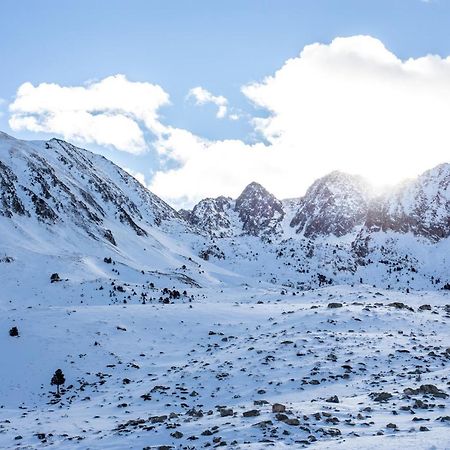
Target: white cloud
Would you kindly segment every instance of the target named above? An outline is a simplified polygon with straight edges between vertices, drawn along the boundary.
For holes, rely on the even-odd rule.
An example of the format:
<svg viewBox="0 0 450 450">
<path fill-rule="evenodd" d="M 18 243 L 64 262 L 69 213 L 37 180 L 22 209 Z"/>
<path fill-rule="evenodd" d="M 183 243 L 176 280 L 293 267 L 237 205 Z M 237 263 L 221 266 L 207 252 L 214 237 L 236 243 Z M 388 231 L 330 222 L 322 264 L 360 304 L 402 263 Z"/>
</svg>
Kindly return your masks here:
<svg viewBox="0 0 450 450">
<path fill-rule="evenodd" d="M 290 59 L 272 76 L 244 87 L 243 92 L 257 107 L 268 110 L 269 117 L 253 119 L 254 126 L 269 144 L 247 145 L 240 141 L 208 141 L 200 139 L 186 131 L 172 130 L 170 138 L 160 143 L 160 151 L 179 162 L 179 169 L 157 173 L 151 185 L 156 192 L 173 202 L 180 198 L 190 203 L 206 196 L 222 194 L 235 196 L 251 180 L 259 181 L 279 197 L 300 196 L 314 179 L 336 169 L 360 174 L 379 184 L 396 182 L 403 178 L 415 175 L 433 166 L 450 159 L 450 135 L 447 130 L 450 113 L 450 59 L 432 55 L 401 61 L 378 40 L 364 35 L 338 39 L 327 45 L 317 44 L 306 46 L 298 57 Z"/>
<path fill-rule="evenodd" d="M 60 134 L 66 139 L 82 143 L 95 143 L 101 145 L 110 145 L 119 150 L 138 154 L 147 148 L 143 130 L 147 129 L 157 135 L 165 129 L 158 120 L 158 109 L 169 102 L 168 94 L 159 86 L 143 82 L 131 82 L 123 75 L 115 75 L 82 86 L 66 87 L 50 83 L 44 83 L 34 86 L 28 82 L 19 87 L 15 100 L 10 106 L 11 117 L 8 123 L 13 130 L 23 130 Z"/>
<path fill-rule="evenodd" d="M 215 104 L 218 108 L 216 115 L 216 117 L 221 119 L 226 117 L 228 110 L 228 102 L 226 98 L 222 96 L 216 96 L 207 90 L 199 86 L 194 88 L 190 89 L 187 98 L 194 98 L 197 105 L 202 105 L 210 103 Z"/>
</svg>

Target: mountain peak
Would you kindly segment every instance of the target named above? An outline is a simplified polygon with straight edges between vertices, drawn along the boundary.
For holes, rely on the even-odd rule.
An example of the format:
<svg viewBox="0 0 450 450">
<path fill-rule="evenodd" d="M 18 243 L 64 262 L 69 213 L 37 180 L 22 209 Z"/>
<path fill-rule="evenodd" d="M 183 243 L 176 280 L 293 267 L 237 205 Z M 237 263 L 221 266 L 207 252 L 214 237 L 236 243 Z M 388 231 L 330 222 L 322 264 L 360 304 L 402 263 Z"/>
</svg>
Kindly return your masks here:
<svg viewBox="0 0 450 450">
<path fill-rule="evenodd" d="M 247 185 L 241 193 L 238 199 L 244 196 L 252 195 L 255 193 L 259 192 L 265 194 L 270 194 L 262 185 L 254 181 Z"/>
<path fill-rule="evenodd" d="M 235 210 L 238 214 L 243 226 L 243 231 L 247 234 L 257 236 L 273 232 L 281 220 L 284 216 L 284 210 L 281 201 L 263 187 L 260 183 L 252 182 L 247 186 L 236 200 L 235 206 Z"/>
<path fill-rule="evenodd" d="M 363 225 L 366 216 L 371 195 L 371 189 L 369 185 L 362 177 L 337 171 L 333 171 L 314 182 L 300 201 L 298 210 L 289 226 L 295 227 L 297 233 L 302 233 L 307 238 L 332 234 L 339 237 L 349 233 L 358 225 Z"/>
</svg>

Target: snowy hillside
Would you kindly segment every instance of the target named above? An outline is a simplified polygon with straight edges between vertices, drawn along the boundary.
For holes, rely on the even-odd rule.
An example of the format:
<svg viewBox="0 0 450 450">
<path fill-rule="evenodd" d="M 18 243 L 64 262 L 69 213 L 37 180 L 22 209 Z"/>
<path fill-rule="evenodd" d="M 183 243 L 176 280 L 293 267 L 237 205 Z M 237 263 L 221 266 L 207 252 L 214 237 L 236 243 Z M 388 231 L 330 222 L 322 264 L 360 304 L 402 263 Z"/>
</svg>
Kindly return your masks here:
<svg viewBox="0 0 450 450">
<path fill-rule="evenodd" d="M 17 273 L 46 294 L 51 274 L 56 273 L 77 289 L 79 282 L 118 279 L 127 282 L 139 281 L 164 274 L 175 279 L 183 279 L 188 284 L 202 284 L 218 283 L 217 274 L 228 276 L 225 270 L 213 266 L 209 272 L 203 271 L 212 265 L 201 259 L 193 249 L 206 241 L 167 204 L 151 193 L 130 175 L 104 158 L 60 140 L 53 139 L 47 142 L 24 142 L 3 134 L 0 137 L 0 184 L 2 188 L 0 206 L 1 245 L 0 269 L 5 276 L 4 287 L 14 289 L 16 297 L 28 302 L 29 284 L 17 285 Z M 114 262 L 108 265 L 105 260 Z"/>
</svg>

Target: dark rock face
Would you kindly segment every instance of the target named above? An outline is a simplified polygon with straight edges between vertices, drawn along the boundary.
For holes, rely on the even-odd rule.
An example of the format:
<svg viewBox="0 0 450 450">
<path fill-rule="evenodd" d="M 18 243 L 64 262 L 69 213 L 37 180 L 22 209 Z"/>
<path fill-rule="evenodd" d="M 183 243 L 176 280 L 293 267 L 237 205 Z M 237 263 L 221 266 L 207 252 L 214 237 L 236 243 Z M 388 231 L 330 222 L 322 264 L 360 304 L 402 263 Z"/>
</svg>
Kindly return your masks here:
<svg viewBox="0 0 450 450">
<path fill-rule="evenodd" d="M 366 218 L 370 197 L 370 190 L 368 186 L 360 177 L 352 176 L 338 172 L 334 172 L 316 181 L 307 191 L 304 197 L 300 200 L 298 210 L 289 226 L 296 228 L 296 232 L 308 238 L 315 238 L 321 235 L 333 235 L 340 237 L 352 231 L 358 226 L 362 226 Z"/>
<path fill-rule="evenodd" d="M 284 216 L 284 212 L 282 204 L 278 199 L 257 183 L 253 182 L 246 187 L 236 201 L 235 206 L 235 210 L 238 214 L 241 221 L 244 233 L 255 236 L 261 236 L 262 234 L 275 232 L 277 226 Z"/>
<path fill-rule="evenodd" d="M 22 202 L 17 194 L 16 189 L 17 178 L 8 166 L 1 161 L 0 162 L 0 214 L 7 217 L 12 217 L 13 214 L 23 215 L 28 214 Z"/>
</svg>

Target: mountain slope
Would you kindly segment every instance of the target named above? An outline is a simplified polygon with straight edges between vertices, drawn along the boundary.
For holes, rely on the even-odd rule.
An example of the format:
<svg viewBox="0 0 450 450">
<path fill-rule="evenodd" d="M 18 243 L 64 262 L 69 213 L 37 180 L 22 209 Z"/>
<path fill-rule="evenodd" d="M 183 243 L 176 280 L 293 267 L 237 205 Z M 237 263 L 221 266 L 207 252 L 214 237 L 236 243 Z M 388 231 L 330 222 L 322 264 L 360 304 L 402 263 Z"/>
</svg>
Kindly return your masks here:
<svg viewBox="0 0 450 450">
<path fill-rule="evenodd" d="M 111 242 L 115 241 L 105 227 L 109 222 L 117 219 L 132 231 L 139 236 L 146 236 L 145 226 L 159 226 L 171 221 L 181 223 L 178 213 L 160 199 L 145 189 L 131 176 L 104 158 L 57 139 L 44 142 L 27 143 L 14 139 L 3 134 L 0 138 L 1 144 L 0 181 L 2 192 L 0 207 L 0 214 L 7 217 L 22 216 L 32 217 L 47 224 L 70 222 L 75 223 L 94 239 L 106 239 Z"/>
<path fill-rule="evenodd" d="M 84 279 L 117 276 L 103 269 L 103 258 L 111 258 L 136 272 L 147 271 L 166 273 L 175 273 L 196 279 L 199 284 L 217 282 L 213 273 L 223 273 L 223 270 L 201 260 L 196 249 L 202 246 L 207 241 L 171 207 L 144 187 L 130 175 L 103 157 L 60 140 L 28 142 L 15 139 L 3 133 L 0 136 L 0 224 L 2 231 L 0 241 L 3 257 L 15 261 L 10 270 L 16 270 L 20 266 L 32 278 L 37 277 L 47 282 L 51 272 L 57 272 L 74 279 L 76 273 Z M 199 265 L 210 267 L 211 272 L 199 273 Z M 22 286 L 24 298 L 26 294 L 26 286 Z M 9 270 L 0 260 L 4 270 Z"/>
<path fill-rule="evenodd" d="M 446 271 L 450 229 L 449 164 L 444 164 L 426 172 L 415 180 L 401 185 L 382 197 L 373 198 L 370 187 L 360 178 L 335 171 L 315 182 L 302 198 L 280 201 L 259 184 L 251 182 L 236 200 L 225 197 L 203 200 L 190 211 L 177 212 L 124 171 L 102 157 L 57 139 L 44 142 L 24 142 L 3 134 L 0 138 L 0 222 L 3 232 L 0 238 L 4 254 L 0 260 L 11 259 L 23 262 L 23 270 L 32 270 L 24 262 L 43 255 L 47 264 L 72 273 L 86 271 L 93 279 L 106 273 L 98 264 L 105 257 L 113 257 L 135 271 L 151 271 L 188 276 L 197 284 L 278 282 L 304 289 L 329 283 L 338 284 L 362 281 L 388 288 L 442 288 L 450 282 Z M 63 259 L 57 264 L 48 262 L 52 255 Z"/>
</svg>

